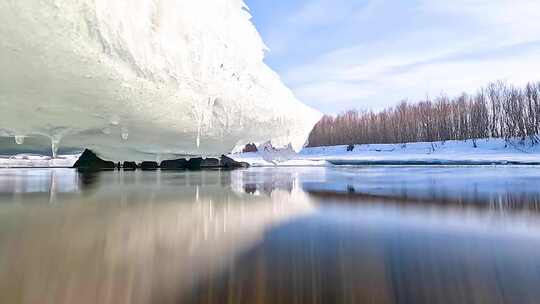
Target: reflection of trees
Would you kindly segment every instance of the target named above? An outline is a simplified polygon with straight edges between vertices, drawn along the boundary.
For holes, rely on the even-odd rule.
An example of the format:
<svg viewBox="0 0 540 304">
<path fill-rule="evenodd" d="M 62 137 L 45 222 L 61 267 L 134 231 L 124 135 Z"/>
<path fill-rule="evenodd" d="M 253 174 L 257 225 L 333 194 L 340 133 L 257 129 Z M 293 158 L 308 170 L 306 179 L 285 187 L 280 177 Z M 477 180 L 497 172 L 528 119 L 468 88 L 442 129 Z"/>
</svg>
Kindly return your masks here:
<svg viewBox="0 0 540 304">
<path fill-rule="evenodd" d="M 468 192 L 447 194 L 435 191 L 427 191 L 424 193 L 413 193 L 404 191 L 400 193 L 371 193 L 357 189 L 352 185 L 345 185 L 343 189 L 335 190 L 318 189 L 311 184 L 310 187 L 304 189 L 310 196 L 322 204 L 329 203 L 395 203 L 415 205 L 415 204 L 439 206 L 443 207 L 455 207 L 496 210 L 509 211 L 529 211 L 540 212 L 540 193 L 522 192 L 507 192 L 487 195 L 472 194 Z"/>
</svg>

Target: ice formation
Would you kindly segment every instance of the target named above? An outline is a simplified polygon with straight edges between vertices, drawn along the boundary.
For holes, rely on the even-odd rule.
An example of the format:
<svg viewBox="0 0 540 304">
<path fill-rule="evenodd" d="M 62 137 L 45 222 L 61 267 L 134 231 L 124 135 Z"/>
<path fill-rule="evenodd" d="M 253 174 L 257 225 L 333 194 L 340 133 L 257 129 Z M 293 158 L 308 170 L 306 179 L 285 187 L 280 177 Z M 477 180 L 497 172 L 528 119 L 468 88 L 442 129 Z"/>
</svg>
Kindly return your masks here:
<svg viewBox="0 0 540 304">
<path fill-rule="evenodd" d="M 139 160 L 178 154 L 216 154 L 230 151 L 236 145 L 249 142 L 270 140 L 277 145 L 292 144 L 296 150 L 303 145 L 313 125 L 319 118 L 319 113 L 299 102 L 276 74 L 263 62 L 265 46 L 253 24 L 244 0 L 9 0 L 0 2 L 0 71 L 0 137 L 11 137 L 10 143 L 16 146 L 36 142 L 35 137 L 46 138 L 54 155 L 60 148 L 91 148 L 105 158 L 113 160 Z"/>
</svg>

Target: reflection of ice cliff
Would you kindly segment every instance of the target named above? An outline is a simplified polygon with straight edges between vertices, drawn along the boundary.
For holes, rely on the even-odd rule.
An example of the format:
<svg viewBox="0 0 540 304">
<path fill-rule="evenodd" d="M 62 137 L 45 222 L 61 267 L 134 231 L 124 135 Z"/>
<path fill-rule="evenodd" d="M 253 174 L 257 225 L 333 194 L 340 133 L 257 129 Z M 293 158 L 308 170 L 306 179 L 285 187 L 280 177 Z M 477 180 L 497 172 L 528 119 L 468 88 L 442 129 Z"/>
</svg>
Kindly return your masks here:
<svg viewBox="0 0 540 304">
<path fill-rule="evenodd" d="M 56 152 L 59 147 L 88 147 L 111 159 L 142 159 L 154 155 L 219 153 L 229 151 L 238 143 L 272 139 L 274 143 L 282 145 L 292 142 L 296 149 L 301 147 L 319 114 L 300 103 L 281 82 L 278 76 L 263 63 L 264 47 L 242 0 L 149 0 L 129 1 L 89 0 L 50 1 L 20 0 L 0 2 L 0 37 L 0 104 L 2 115 L 0 122 L 0 136 L 9 137 L 11 141 L 0 140 L 0 148 L 9 149 L 26 144 L 31 151 L 48 148 Z"/>
<path fill-rule="evenodd" d="M 231 263 L 235 257 L 256 245 L 266 231 L 285 221 L 310 213 L 312 208 L 305 194 L 298 189 L 290 192 L 277 188 L 268 196 L 257 196 L 235 191 L 233 186 L 244 179 L 244 171 L 228 172 L 204 172 L 160 174 L 139 172 L 131 174 L 116 173 L 85 176 L 66 171 L 35 170 L 21 172 L 20 184 L 12 184 L 12 195 L 33 195 L 35 204 L 20 205 L 4 204 L 0 206 L 0 254 L 7 263 L 0 263 L 0 302 L 19 303 L 177 303 L 183 292 L 204 277 L 217 274 Z M 41 172 L 42 176 L 29 177 L 27 172 Z M 8 185 L 0 189 L 4 194 L 10 191 Z"/>
</svg>

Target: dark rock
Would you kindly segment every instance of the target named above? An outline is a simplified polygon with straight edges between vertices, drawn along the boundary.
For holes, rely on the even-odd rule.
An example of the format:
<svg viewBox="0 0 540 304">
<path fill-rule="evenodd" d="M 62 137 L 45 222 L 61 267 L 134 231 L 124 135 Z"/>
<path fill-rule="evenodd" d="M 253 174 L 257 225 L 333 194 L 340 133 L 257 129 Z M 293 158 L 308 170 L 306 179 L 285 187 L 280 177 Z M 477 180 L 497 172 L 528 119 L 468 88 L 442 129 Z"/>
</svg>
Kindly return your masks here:
<svg viewBox="0 0 540 304">
<path fill-rule="evenodd" d="M 140 164 L 140 168 L 143 170 L 157 170 L 158 168 L 158 163 L 154 161 L 145 161 Z"/>
<path fill-rule="evenodd" d="M 192 170 L 197 170 L 206 169 L 217 168 L 221 167 L 219 159 L 215 158 L 206 158 L 204 159 L 200 157 L 196 157 L 198 158 L 190 158 L 187 164 L 187 169 Z"/>
<path fill-rule="evenodd" d="M 162 170 L 180 170 L 187 169 L 191 170 L 212 169 L 223 168 L 230 169 L 241 168 L 245 168 L 249 167 L 249 164 L 242 162 L 238 162 L 231 158 L 224 155 L 222 155 L 220 159 L 216 158 L 211 158 L 193 157 L 188 160 L 184 159 L 170 160 L 163 161 L 160 166 Z"/>
<path fill-rule="evenodd" d="M 126 171 L 132 171 L 137 169 L 137 164 L 134 162 L 125 161 L 123 164 L 123 170 Z"/>
<path fill-rule="evenodd" d="M 242 151 L 244 153 L 254 152 L 258 152 L 257 146 L 253 143 L 248 143 L 250 144 L 246 144 Z"/>
<path fill-rule="evenodd" d="M 243 162 L 239 162 L 225 155 L 222 155 L 221 158 L 221 166 L 228 169 L 243 168 L 248 168 L 250 165 L 247 163 Z"/>
<path fill-rule="evenodd" d="M 201 164 L 201 168 L 219 168 L 220 166 L 220 160 L 216 158 L 206 158 L 202 160 Z"/>
<path fill-rule="evenodd" d="M 200 170 L 201 168 L 201 164 L 203 160 L 203 158 L 199 157 L 195 158 L 190 158 L 187 164 L 187 169 L 192 170 Z"/>
<path fill-rule="evenodd" d="M 166 160 L 161 162 L 160 166 L 161 170 L 183 170 L 187 168 L 188 166 L 188 161 L 185 159 L 178 159 L 174 160 Z"/>
<path fill-rule="evenodd" d="M 111 161 L 106 161 L 98 157 L 95 153 L 86 148 L 79 158 L 72 167 L 76 168 L 81 171 L 90 171 L 111 170 L 115 170 L 115 163 Z"/>
</svg>

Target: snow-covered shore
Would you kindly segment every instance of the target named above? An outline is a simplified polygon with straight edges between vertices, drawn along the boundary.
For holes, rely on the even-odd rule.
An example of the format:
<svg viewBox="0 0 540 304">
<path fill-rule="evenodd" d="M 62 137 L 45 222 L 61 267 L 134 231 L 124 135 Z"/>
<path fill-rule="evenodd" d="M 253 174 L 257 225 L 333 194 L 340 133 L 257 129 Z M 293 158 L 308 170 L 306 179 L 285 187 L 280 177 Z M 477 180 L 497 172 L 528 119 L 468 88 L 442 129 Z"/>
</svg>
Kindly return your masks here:
<svg viewBox="0 0 540 304">
<path fill-rule="evenodd" d="M 31 154 L 21 154 L 13 156 L 0 155 L 0 168 L 67 168 L 72 167 L 77 160 L 80 155 L 61 155 L 57 158 L 53 158 L 48 156 L 35 155 Z"/>
<path fill-rule="evenodd" d="M 427 142 L 400 144 L 375 144 L 355 145 L 353 151 L 348 151 L 349 145 L 304 148 L 298 154 L 290 146 L 280 149 L 273 148 L 269 142 L 258 146 L 259 152 L 235 153 L 228 155 L 238 161 L 246 162 L 255 167 L 272 167 L 276 166 L 287 167 L 323 166 L 344 165 L 493 165 L 540 165 L 540 144 L 532 145 L 530 141 L 491 139 L 476 140 L 476 149 L 472 140 L 465 141 Z M 0 156 L 0 168 L 13 167 L 71 167 L 79 155 L 67 155 L 55 159 L 44 156 L 21 154 L 14 156 Z"/>
<path fill-rule="evenodd" d="M 237 160 L 248 162 L 254 166 L 313 166 L 336 165 L 488 165 L 493 164 L 504 165 L 511 164 L 540 165 L 540 145 L 532 145 L 530 141 L 495 139 L 481 139 L 476 141 L 476 148 L 471 140 L 464 141 L 426 142 L 399 144 L 377 144 L 355 145 L 353 150 L 348 152 L 348 145 L 305 148 L 298 153 L 262 152 L 240 153 L 231 156 Z M 277 156 L 273 159 L 273 153 Z"/>
</svg>

